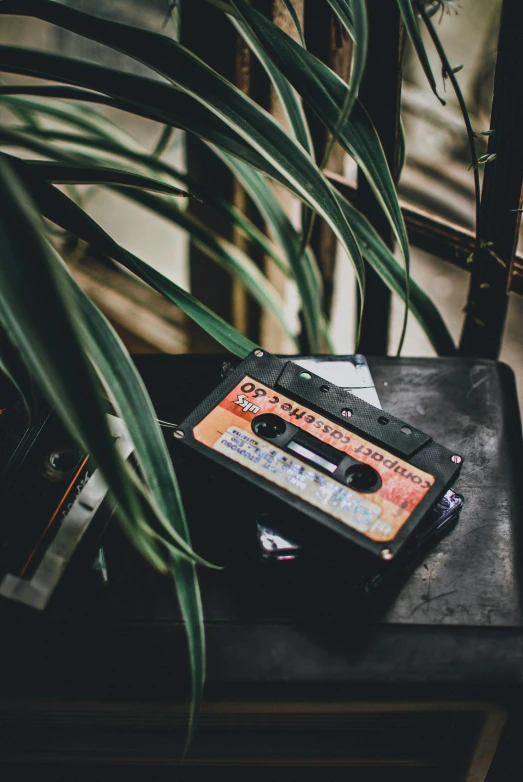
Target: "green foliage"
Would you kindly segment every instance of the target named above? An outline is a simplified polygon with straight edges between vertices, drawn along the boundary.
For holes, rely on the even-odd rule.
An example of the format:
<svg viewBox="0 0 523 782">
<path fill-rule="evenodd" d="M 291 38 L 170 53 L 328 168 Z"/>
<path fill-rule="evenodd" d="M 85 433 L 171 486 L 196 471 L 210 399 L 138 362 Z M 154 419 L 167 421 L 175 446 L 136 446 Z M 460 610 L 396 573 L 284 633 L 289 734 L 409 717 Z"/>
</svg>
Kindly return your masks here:
<svg viewBox="0 0 523 782">
<path fill-rule="evenodd" d="M 74 199 L 54 185 L 92 185 L 113 190 L 185 230 L 200 249 L 237 279 L 300 349 L 300 337 L 288 321 L 282 301 L 269 280 L 244 251 L 200 221 L 185 206 L 188 195 L 203 200 L 296 283 L 307 341 L 313 352 L 329 348 L 329 322 L 322 305 L 322 277 L 309 243 L 314 218 L 323 219 L 333 230 L 352 264 L 364 300 L 366 259 L 415 316 L 438 352 L 449 356 L 456 348 L 433 302 L 410 280 L 408 239 L 395 188 L 378 135 L 358 96 L 367 56 L 366 0 L 325 0 L 354 44 L 349 85 L 309 52 L 292 0 L 281 0 L 301 39 L 298 43 L 243 0 L 201 0 L 203 21 L 207 4 L 226 15 L 268 73 L 288 120 L 288 129 L 179 42 L 159 33 L 107 20 L 51 0 L 1 0 L 0 13 L 27 16 L 53 24 L 127 55 L 150 71 L 145 76 L 31 48 L 0 45 L 0 71 L 25 76 L 23 83 L 0 85 L 0 105 L 11 112 L 13 121 L 0 128 L 0 161 L 0 369 L 11 379 L 31 407 L 35 382 L 56 407 L 70 431 L 97 462 L 110 487 L 120 522 L 130 539 L 154 567 L 173 576 L 187 631 L 192 677 L 191 734 L 202 695 L 205 670 L 204 628 L 195 564 L 206 565 L 192 549 L 177 482 L 148 394 L 127 352 L 107 320 L 76 283 L 49 239 L 52 226 L 64 229 L 165 296 L 232 353 L 244 358 L 256 345 L 186 291 L 114 240 Z M 265 230 L 217 193 L 213 182 L 196 182 L 162 158 L 176 128 L 198 137 L 225 163 L 251 199 Z M 336 189 L 322 171 L 335 142 L 353 157 L 369 182 L 398 241 L 403 263 L 398 262 L 367 220 Z M 150 152 L 96 106 L 125 111 L 158 123 L 157 143 Z M 140 479 L 121 459 L 113 445 L 106 422 L 107 409 L 115 409 L 126 423 L 140 469 Z M 404 22 L 432 87 L 436 88 L 411 0 L 398 0 Z M 316 162 L 302 101 L 317 115 L 331 135 L 322 162 Z M 275 195 L 274 182 L 303 202 L 305 218 L 301 232 L 294 226 Z"/>
</svg>

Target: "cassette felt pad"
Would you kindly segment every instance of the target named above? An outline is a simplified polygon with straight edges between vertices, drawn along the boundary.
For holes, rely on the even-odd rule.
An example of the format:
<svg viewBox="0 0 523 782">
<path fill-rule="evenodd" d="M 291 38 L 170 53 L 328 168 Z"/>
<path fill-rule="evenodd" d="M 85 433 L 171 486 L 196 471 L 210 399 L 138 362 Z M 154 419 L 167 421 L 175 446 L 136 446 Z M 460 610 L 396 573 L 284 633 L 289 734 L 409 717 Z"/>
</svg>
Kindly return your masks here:
<svg viewBox="0 0 523 782">
<path fill-rule="evenodd" d="M 179 426 L 184 435 L 180 439 L 315 519 L 377 554 L 394 555 L 455 478 L 461 461 L 427 435 L 294 364 L 257 350 L 246 358 L 208 398 Z"/>
</svg>

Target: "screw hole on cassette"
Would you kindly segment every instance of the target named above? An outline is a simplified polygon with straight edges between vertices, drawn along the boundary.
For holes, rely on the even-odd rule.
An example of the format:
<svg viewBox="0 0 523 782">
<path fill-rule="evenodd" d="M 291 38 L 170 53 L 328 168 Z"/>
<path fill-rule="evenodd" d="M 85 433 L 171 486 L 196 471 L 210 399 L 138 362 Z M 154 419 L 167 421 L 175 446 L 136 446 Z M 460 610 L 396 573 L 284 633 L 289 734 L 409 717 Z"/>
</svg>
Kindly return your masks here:
<svg viewBox="0 0 523 782">
<path fill-rule="evenodd" d="M 299 377 L 304 380 L 310 380 L 312 376 L 311 375 L 311 374 L 305 371 L 304 371 L 300 373 Z"/>
<path fill-rule="evenodd" d="M 412 434 L 412 429 L 408 426 L 404 425 L 406 426 L 402 426 L 400 430 L 403 434 L 408 435 Z"/>
<path fill-rule="evenodd" d="M 325 385 L 323 385 L 319 387 L 322 392 L 328 392 L 330 390 L 329 386 Z"/>
<path fill-rule="evenodd" d="M 389 421 L 386 417 L 382 416 L 379 416 L 377 420 L 381 425 L 385 425 L 389 423 Z"/>
<path fill-rule="evenodd" d="M 343 417 L 348 418 L 352 417 L 353 414 L 351 409 L 345 408 L 343 410 L 342 408 L 341 414 Z"/>
</svg>

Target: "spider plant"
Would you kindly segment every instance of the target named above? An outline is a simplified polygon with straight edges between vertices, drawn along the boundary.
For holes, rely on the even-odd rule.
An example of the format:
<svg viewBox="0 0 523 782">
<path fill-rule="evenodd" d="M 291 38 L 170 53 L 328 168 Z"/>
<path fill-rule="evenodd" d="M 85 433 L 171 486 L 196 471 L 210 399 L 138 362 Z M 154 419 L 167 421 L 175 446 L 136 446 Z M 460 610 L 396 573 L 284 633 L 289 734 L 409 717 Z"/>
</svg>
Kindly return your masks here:
<svg viewBox="0 0 523 782">
<path fill-rule="evenodd" d="M 363 302 L 366 260 L 405 304 L 419 322 L 438 354 L 452 355 L 456 348 L 439 313 L 427 295 L 410 279 L 408 239 L 394 184 L 377 134 L 358 94 L 366 59 L 367 21 L 365 0 L 317 0 L 328 3 L 353 42 L 351 76 L 348 85 L 307 49 L 293 3 L 282 0 L 299 32 L 298 43 L 244 0 L 188 0 L 201 3 L 203 24 L 208 4 L 225 14 L 268 73 L 288 118 L 288 129 L 189 50 L 165 34 L 112 21 L 51 0 L 0 0 L 0 14 L 32 17 L 80 35 L 130 57 L 149 70 L 146 75 L 124 72 L 76 58 L 12 45 L 0 45 L 0 71 L 25 79 L 0 86 L 0 105 L 11 112 L 11 120 L 0 126 L 0 330 L 0 366 L 29 400 L 32 381 L 46 394 L 75 438 L 95 460 L 109 484 L 120 523 L 134 545 L 155 568 L 173 576 L 187 632 L 192 675 L 191 733 L 202 694 L 205 666 L 204 632 L 196 565 L 211 566 L 193 551 L 174 470 L 149 397 L 126 349 L 104 316 L 78 285 L 64 261 L 54 237 L 56 226 L 84 241 L 126 273 L 131 273 L 165 296 L 232 353 L 244 358 L 256 345 L 156 268 L 153 261 L 138 257 L 116 241 L 75 200 L 73 191 L 56 187 L 92 184 L 109 188 L 187 231 L 210 258 L 235 276 L 299 347 L 299 335 L 285 317 L 279 293 L 246 253 L 193 216 L 184 206 L 191 196 L 207 201 L 296 283 L 308 344 L 316 353 L 329 348 L 329 325 L 321 301 L 321 275 L 308 243 L 315 218 L 330 225 L 354 269 Z M 402 261 L 398 261 L 364 216 L 335 189 L 322 170 L 328 154 L 319 162 L 315 160 L 303 104 L 312 109 L 331 133 L 330 149 L 337 142 L 354 158 L 372 188 L 396 238 Z M 266 229 L 262 232 L 246 215 L 215 193 L 210 185 L 195 182 L 161 156 L 174 127 L 196 136 L 229 167 L 258 210 Z M 158 122 L 160 142 L 152 151 L 141 145 L 95 107 L 108 106 Z M 107 397 L 127 424 L 140 470 L 138 475 L 119 457 L 110 437 L 104 411 Z M 420 36 L 414 2 L 398 0 L 405 23 L 435 91 L 435 84 Z M 297 230 L 274 195 L 273 182 L 284 187 L 305 206 L 303 232 Z"/>
</svg>

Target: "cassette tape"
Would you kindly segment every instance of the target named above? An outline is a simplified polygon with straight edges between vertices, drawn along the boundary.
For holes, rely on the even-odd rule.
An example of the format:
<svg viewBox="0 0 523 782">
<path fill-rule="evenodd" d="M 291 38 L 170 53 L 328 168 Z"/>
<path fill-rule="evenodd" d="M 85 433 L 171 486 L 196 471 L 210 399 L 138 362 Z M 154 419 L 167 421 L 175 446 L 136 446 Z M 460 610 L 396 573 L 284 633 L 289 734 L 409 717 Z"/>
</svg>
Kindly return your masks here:
<svg viewBox="0 0 523 782">
<path fill-rule="evenodd" d="M 95 557 L 99 538 L 112 513 L 112 505 L 105 501 L 108 489 L 101 475 L 87 455 L 79 449 L 49 406 L 40 400 L 35 418 L 28 423 L 22 404 L 0 383 L 0 609 L 14 602 L 42 611 L 58 590 L 65 572 L 76 570 L 69 567 L 71 560 L 85 559 L 89 567 Z M 117 447 L 123 458 L 129 458 L 133 449 L 123 422 L 116 416 L 107 414 L 108 423 Z"/>
<path fill-rule="evenodd" d="M 290 361 L 257 349 L 232 370 L 223 381 L 180 425 L 175 435 L 179 441 L 272 494 L 290 506 L 385 560 L 392 560 L 457 477 L 463 458 L 434 441 L 430 436 Z"/>
</svg>

